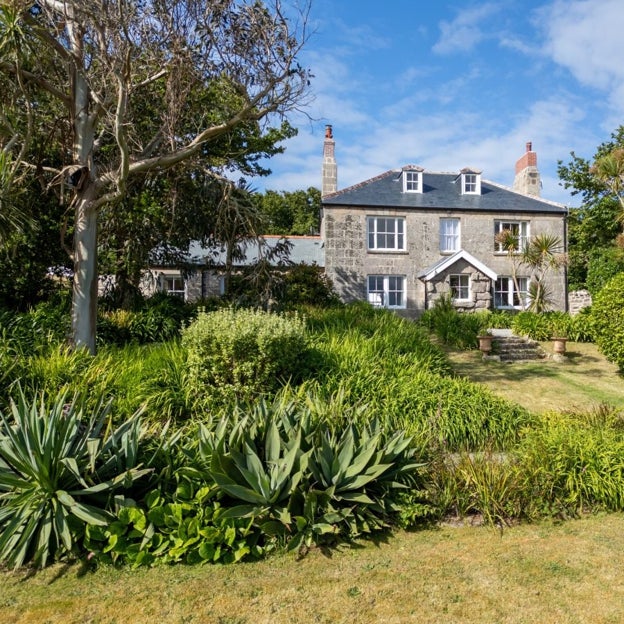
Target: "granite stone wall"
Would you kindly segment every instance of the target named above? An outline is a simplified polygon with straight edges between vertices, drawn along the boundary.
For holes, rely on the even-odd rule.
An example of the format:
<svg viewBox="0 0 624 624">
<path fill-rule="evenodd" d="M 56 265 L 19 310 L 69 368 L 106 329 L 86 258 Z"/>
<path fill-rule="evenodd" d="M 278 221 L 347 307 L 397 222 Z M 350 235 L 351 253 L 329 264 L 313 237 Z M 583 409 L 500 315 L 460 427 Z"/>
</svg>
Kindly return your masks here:
<svg viewBox="0 0 624 624">
<path fill-rule="evenodd" d="M 569 313 L 573 316 L 585 308 L 591 306 L 592 302 L 591 294 L 586 290 L 570 291 L 568 297 Z"/>
</svg>

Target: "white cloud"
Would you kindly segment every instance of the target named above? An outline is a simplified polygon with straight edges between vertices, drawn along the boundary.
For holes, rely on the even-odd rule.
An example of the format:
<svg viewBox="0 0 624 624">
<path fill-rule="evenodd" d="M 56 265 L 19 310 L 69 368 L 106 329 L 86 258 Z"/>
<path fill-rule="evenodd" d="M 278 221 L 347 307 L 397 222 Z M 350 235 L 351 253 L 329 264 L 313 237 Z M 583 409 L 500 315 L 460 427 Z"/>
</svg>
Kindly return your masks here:
<svg viewBox="0 0 624 624">
<path fill-rule="evenodd" d="M 624 112 L 624 62 L 620 68 L 620 33 L 624 33 L 624 9 L 618 9 L 622 0 L 555 0 L 535 13 L 534 29 L 525 29 L 526 24 L 508 19 L 509 30 L 492 26 L 497 17 L 506 20 L 503 4 L 491 2 L 456 15 L 451 21 L 440 22 L 441 36 L 434 49 L 438 54 L 466 50 L 487 38 L 498 41 L 504 52 L 520 52 L 504 67 L 508 73 L 497 75 L 498 64 L 480 58 L 476 66 L 464 64 L 459 71 L 442 56 L 401 65 L 405 49 L 381 50 L 380 56 L 388 59 L 383 70 L 372 77 L 359 56 L 370 31 L 334 23 L 335 39 L 307 53 L 303 63 L 312 69 L 315 100 L 307 110 L 309 117 L 290 119 L 299 129 L 299 135 L 286 143 L 286 152 L 267 163 L 275 172 L 268 180 L 258 180 L 256 185 L 282 191 L 320 186 L 324 129 L 326 122 L 334 125 L 339 189 L 408 163 L 419 164 L 430 170 L 456 171 L 468 165 L 482 170 L 485 178 L 508 186 L 513 183 L 515 161 L 523 154 L 526 141 L 532 141 L 537 154 L 545 198 L 566 203 L 577 202 L 557 183 L 557 160 L 568 160 L 570 151 L 590 157 L 596 147 L 621 121 L 617 111 Z M 587 97 L 587 90 L 568 80 L 571 74 L 584 86 L 604 90 L 606 96 Z M 609 116 L 604 113 L 607 97 L 613 105 Z M 382 36 L 372 43 L 382 49 L 385 43 Z M 610 20 L 621 23 L 616 29 L 604 23 Z M 531 55 L 531 64 L 524 64 L 525 55 Z M 541 56 L 536 55 L 541 34 Z M 551 60 L 559 65 L 554 72 Z M 605 134 L 599 135 L 601 123 Z"/>
<path fill-rule="evenodd" d="M 624 101 L 622 97 L 624 90 L 624 64 L 622 60 L 624 53 L 624 9 L 621 0 L 586 0 L 568 1 L 559 0 L 537 12 L 536 22 L 543 30 L 545 35 L 544 52 L 551 57 L 553 61 L 569 70 L 581 85 L 595 88 L 605 93 L 611 106 L 619 113 L 624 112 Z"/>
<path fill-rule="evenodd" d="M 434 52 L 440 54 L 446 54 L 458 51 L 466 51 L 473 48 L 484 39 L 489 36 L 486 19 L 503 9 L 500 4 L 488 3 L 462 11 L 457 15 L 453 21 L 442 21 L 439 25 L 441 33 L 440 38 L 433 47 Z"/>
<path fill-rule="evenodd" d="M 334 126 L 339 188 L 344 188 L 405 164 L 418 164 L 432 171 L 457 171 L 468 165 L 483 170 L 484 178 L 510 187 L 513 182 L 515 161 L 524 153 L 526 141 L 531 141 L 538 154 L 538 166 L 542 175 L 543 188 L 542 197 L 567 204 L 572 201 L 568 192 L 559 185 L 556 173 L 557 161 L 567 159 L 571 150 L 583 153 L 595 147 L 598 139 L 589 132 L 578 131 L 585 112 L 569 97 L 553 97 L 549 100 L 539 101 L 509 121 L 507 128 L 501 133 L 475 113 L 458 112 L 417 114 L 402 118 L 386 116 L 370 121 L 366 128 L 354 132 L 339 125 Z M 288 142 L 286 154 L 277 157 L 285 166 L 283 172 L 271 177 L 268 187 L 277 190 L 292 190 L 320 185 L 323 135 L 321 124 L 301 128 L 299 137 Z"/>
</svg>

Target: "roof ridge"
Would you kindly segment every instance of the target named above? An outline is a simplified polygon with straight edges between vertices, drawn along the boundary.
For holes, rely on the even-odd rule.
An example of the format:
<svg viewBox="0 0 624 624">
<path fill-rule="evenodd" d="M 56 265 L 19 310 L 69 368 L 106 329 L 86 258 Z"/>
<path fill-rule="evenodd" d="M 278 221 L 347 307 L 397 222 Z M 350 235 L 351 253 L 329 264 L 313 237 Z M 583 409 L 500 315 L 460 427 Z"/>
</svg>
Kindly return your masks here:
<svg viewBox="0 0 624 624">
<path fill-rule="evenodd" d="M 322 237 L 319 235 L 294 235 L 286 234 L 282 235 L 278 234 L 264 234 L 260 236 L 266 239 L 268 238 L 271 239 L 275 238 L 276 239 L 284 238 L 285 239 L 305 239 L 316 240 Z"/>
<path fill-rule="evenodd" d="M 365 180 L 356 184 L 349 186 L 339 190 L 322 196 L 322 200 L 335 197 L 347 192 L 360 188 L 372 182 L 374 182 L 384 178 L 391 174 L 400 173 L 402 169 L 391 169 L 371 178 Z"/>
<path fill-rule="evenodd" d="M 507 191 L 521 196 L 527 198 L 537 201 L 545 203 L 558 207 L 567 208 L 566 204 L 561 203 L 546 199 L 539 196 L 534 196 L 519 192 L 511 187 L 489 180 L 483 179 L 482 182 L 492 185 Z"/>
</svg>

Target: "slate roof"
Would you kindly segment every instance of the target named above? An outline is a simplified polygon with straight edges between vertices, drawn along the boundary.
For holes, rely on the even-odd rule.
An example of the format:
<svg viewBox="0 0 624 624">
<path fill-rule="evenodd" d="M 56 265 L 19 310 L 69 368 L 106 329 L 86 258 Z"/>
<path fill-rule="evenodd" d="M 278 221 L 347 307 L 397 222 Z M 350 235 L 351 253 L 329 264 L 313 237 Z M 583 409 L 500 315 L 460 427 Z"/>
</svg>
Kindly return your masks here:
<svg viewBox="0 0 624 624">
<path fill-rule="evenodd" d="M 495 212 L 499 213 L 508 212 L 566 214 L 568 207 L 559 203 L 518 193 L 509 188 L 487 180 L 481 179 L 481 194 L 462 194 L 460 173 L 451 173 L 423 172 L 423 193 L 404 192 L 401 176 L 403 170 L 413 170 L 413 166 L 408 166 L 401 169 L 390 170 L 378 176 L 322 197 L 322 203 L 329 208 L 333 206 L 351 206 L 417 209 L 438 209 Z"/>
<path fill-rule="evenodd" d="M 324 255 L 324 244 L 319 236 L 288 236 L 284 237 L 271 235 L 263 236 L 268 247 L 273 247 L 280 241 L 287 240 L 291 245 L 288 260 L 293 263 L 315 264 L 321 267 L 325 266 Z M 224 248 L 218 249 L 202 247 L 199 243 L 193 242 L 189 250 L 189 257 L 194 261 L 200 263 L 204 261 L 217 266 L 224 265 L 226 256 Z M 245 266 L 255 263 L 258 259 L 258 245 L 254 242 L 250 242 L 244 252 L 244 259 L 235 261 L 236 266 Z"/>
</svg>

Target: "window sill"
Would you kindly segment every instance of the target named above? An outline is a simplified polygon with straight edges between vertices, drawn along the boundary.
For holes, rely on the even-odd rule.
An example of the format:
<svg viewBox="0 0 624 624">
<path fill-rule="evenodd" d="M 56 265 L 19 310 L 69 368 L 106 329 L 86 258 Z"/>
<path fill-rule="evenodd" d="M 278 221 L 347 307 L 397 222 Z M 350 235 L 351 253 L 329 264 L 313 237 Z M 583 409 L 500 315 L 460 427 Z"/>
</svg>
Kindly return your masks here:
<svg viewBox="0 0 624 624">
<path fill-rule="evenodd" d="M 374 254 L 395 254 L 408 255 L 409 253 L 407 250 L 403 249 L 404 250 L 384 249 L 367 249 L 367 253 Z"/>
</svg>

